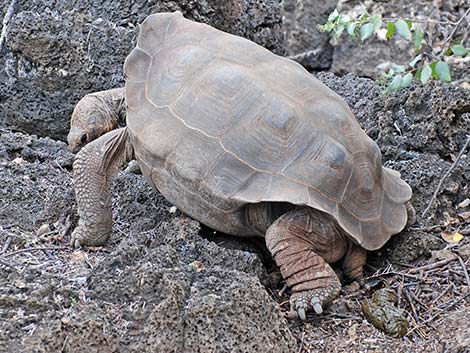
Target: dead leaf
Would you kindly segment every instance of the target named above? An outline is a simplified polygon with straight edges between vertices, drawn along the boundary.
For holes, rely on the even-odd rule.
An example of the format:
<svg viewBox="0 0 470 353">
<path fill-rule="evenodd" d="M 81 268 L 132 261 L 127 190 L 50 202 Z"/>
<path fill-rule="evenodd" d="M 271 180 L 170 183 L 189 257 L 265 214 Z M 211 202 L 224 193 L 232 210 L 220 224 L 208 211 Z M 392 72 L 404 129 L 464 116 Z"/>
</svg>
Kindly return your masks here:
<svg viewBox="0 0 470 353">
<path fill-rule="evenodd" d="M 470 211 L 466 211 L 468 212 L 464 212 L 458 213 L 459 217 L 460 217 L 465 221 L 469 220 L 470 218 Z"/>
<path fill-rule="evenodd" d="M 449 214 L 446 218 L 445 222 L 444 220 L 444 225 L 446 226 L 455 224 L 460 223 L 460 220 L 457 218 L 451 217 Z"/>
<path fill-rule="evenodd" d="M 79 263 L 84 263 L 86 260 L 86 255 L 83 251 L 77 250 L 76 250 L 71 254 L 70 258 L 72 262 Z"/>
<path fill-rule="evenodd" d="M 460 208 L 464 208 L 470 205 L 470 199 L 468 198 L 466 198 L 466 199 L 459 203 L 457 207 Z"/>
<path fill-rule="evenodd" d="M 464 237 L 463 235 L 458 232 L 447 231 L 443 231 L 442 233 L 441 231 L 441 237 L 447 242 L 452 244 L 456 244 L 460 242 Z"/>
<path fill-rule="evenodd" d="M 349 327 L 347 332 L 348 334 L 351 339 L 355 339 L 357 336 L 357 326 L 359 325 L 355 324 L 354 324 Z"/>
</svg>

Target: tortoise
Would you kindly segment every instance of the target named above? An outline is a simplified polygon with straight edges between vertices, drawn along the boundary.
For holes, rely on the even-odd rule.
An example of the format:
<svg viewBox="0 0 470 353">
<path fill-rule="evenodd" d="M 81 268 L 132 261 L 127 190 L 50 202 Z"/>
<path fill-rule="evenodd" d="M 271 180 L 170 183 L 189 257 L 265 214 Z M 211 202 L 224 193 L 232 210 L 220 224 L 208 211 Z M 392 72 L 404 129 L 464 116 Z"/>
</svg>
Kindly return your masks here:
<svg viewBox="0 0 470 353">
<path fill-rule="evenodd" d="M 124 91 L 106 91 L 84 98 L 78 103 L 73 115 L 69 143 L 74 148 L 89 141 L 76 156 L 73 167 L 79 219 L 71 241 L 74 246 L 103 244 L 112 232 L 110 182 L 119 167 L 134 158 L 138 161 L 143 174 L 167 200 L 189 216 L 218 231 L 236 236 L 263 236 L 267 246 L 292 292 L 290 300 L 291 308 L 303 320 L 309 309 L 321 314 L 324 306 L 340 293 L 341 282 L 330 264 L 338 262 L 346 276 L 353 280 L 361 279 L 367 251 L 381 248 L 387 240 L 406 226 L 412 206 L 409 201 L 412 195 L 410 186 L 400 178 L 400 173 L 382 166 L 381 153 L 376 143 L 365 134 L 345 102 L 297 63 L 277 55 L 248 40 L 184 18 L 180 12 L 152 14 L 141 25 L 136 46 L 124 63 L 125 81 Z M 127 127 L 115 129 L 121 105 L 122 92 L 126 93 Z"/>
</svg>

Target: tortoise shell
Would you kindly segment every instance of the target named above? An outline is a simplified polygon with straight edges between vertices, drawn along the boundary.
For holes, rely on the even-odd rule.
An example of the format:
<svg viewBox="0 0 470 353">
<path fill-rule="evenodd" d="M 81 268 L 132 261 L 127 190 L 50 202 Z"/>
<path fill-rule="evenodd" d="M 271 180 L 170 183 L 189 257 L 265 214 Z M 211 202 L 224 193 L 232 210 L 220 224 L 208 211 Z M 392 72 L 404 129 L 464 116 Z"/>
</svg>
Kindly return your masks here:
<svg viewBox="0 0 470 353">
<path fill-rule="evenodd" d="M 265 202 L 284 202 L 312 207 L 332 215 L 343 229 L 365 248 L 370 250 L 380 248 L 390 237 L 403 229 L 407 220 L 406 202 L 411 198 L 411 189 L 396 172 L 382 166 L 380 149 L 363 131 L 345 102 L 297 63 L 274 54 L 250 41 L 186 19 L 177 12 L 151 15 L 142 23 L 137 44 L 125 61 L 127 113 L 127 123 L 135 154 L 145 175 L 164 196 L 184 212 L 205 224 L 222 232 L 239 235 L 248 235 L 254 233 L 244 225 L 243 210 L 247 204 Z"/>
</svg>

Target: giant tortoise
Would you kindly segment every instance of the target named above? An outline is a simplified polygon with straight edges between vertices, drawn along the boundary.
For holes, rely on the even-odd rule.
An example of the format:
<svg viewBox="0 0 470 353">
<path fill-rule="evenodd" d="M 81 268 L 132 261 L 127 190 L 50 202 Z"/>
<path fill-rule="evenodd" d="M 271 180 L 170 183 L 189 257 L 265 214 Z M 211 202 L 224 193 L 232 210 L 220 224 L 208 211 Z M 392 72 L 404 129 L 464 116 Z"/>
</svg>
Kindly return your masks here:
<svg viewBox="0 0 470 353">
<path fill-rule="evenodd" d="M 127 107 L 127 127 L 115 129 L 122 98 L 119 89 L 84 97 L 75 108 L 69 140 L 72 148 L 91 140 L 77 155 L 74 164 L 74 180 L 80 220 L 71 237 L 74 246 L 103 244 L 112 232 L 110 182 L 118 167 L 135 157 L 144 175 L 167 200 L 191 217 L 220 232 L 240 236 L 263 236 L 291 291 L 291 307 L 304 319 L 306 310 L 322 313 L 322 306 L 336 297 L 342 286 L 330 263 L 339 262 L 346 276 L 355 280 L 362 276 L 367 250 L 379 249 L 390 237 L 404 229 L 409 217 L 411 189 L 396 172 L 382 166 L 380 149 L 363 131 L 345 102 L 297 63 L 274 54 L 250 41 L 186 19 L 179 12 L 152 14 L 142 23 L 136 46 L 125 61 L 125 99 Z"/>
</svg>

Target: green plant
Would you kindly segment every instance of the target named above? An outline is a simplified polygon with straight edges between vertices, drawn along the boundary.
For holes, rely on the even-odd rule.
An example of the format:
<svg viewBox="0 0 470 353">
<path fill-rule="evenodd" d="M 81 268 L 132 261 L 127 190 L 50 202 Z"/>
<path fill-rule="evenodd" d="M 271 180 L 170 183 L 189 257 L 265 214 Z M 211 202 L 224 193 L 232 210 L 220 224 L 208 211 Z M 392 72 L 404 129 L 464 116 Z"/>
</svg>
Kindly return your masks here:
<svg viewBox="0 0 470 353">
<path fill-rule="evenodd" d="M 380 83 L 385 87 L 384 93 L 389 93 L 409 86 L 412 82 L 414 77 L 424 85 L 431 79 L 451 82 L 451 70 L 445 58 L 451 56 L 465 57 L 468 53 L 468 49 L 463 44 L 463 38 L 454 38 L 458 28 L 470 12 L 470 7 L 457 22 L 447 22 L 428 20 L 421 20 L 402 18 L 389 19 L 383 18 L 381 14 L 371 16 L 366 11 L 357 18 L 352 18 L 347 14 L 341 14 L 336 9 L 330 14 L 326 23 L 318 26 L 319 30 L 331 34 L 333 44 L 336 44 L 343 33 L 347 33 L 350 37 L 364 41 L 370 38 L 380 30 L 385 34 L 385 39 L 389 40 L 394 36 L 398 35 L 413 44 L 415 55 L 411 61 L 404 65 L 394 65 L 384 76 Z M 433 46 L 434 40 L 431 33 L 426 31 L 427 25 L 432 23 L 442 25 L 452 25 L 453 28 L 448 36 L 440 43 Z"/>
</svg>

